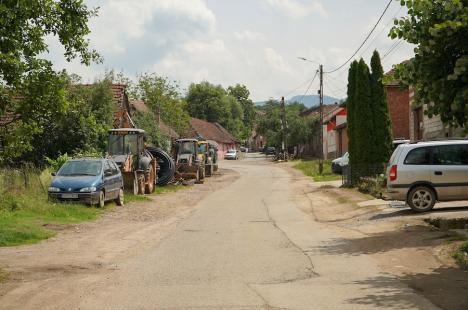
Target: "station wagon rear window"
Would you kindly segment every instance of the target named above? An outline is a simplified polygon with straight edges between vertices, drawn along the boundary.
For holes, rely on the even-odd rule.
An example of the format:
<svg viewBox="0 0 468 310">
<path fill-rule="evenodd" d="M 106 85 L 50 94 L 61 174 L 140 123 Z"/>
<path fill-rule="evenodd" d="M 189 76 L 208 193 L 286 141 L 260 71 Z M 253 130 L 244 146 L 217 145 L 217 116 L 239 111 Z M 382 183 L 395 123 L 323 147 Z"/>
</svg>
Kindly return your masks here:
<svg viewBox="0 0 468 310">
<path fill-rule="evenodd" d="M 423 148 L 418 148 L 411 150 L 408 154 L 405 159 L 404 164 L 409 165 L 429 165 L 431 160 L 431 150 L 428 146 Z"/>
</svg>

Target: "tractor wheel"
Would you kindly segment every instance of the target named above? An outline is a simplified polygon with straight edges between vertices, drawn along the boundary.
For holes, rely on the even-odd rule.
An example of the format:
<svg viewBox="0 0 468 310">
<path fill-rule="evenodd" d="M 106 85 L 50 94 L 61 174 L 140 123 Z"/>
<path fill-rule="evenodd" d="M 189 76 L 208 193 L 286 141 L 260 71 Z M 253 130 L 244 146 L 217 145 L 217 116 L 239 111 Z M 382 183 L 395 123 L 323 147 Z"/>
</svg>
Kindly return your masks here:
<svg viewBox="0 0 468 310">
<path fill-rule="evenodd" d="M 139 193 L 139 188 L 138 179 L 136 176 L 133 181 L 133 193 L 134 195 L 138 195 Z"/>
<path fill-rule="evenodd" d="M 116 197 L 115 201 L 118 206 L 123 206 L 124 202 L 124 191 L 121 187 L 121 189 L 119 189 L 119 193 L 117 199 Z"/>
<path fill-rule="evenodd" d="M 146 173 L 145 177 L 146 181 L 145 192 L 147 194 L 151 194 L 154 192 L 155 188 L 155 175 L 154 168 L 152 165 L 149 170 L 150 171 Z"/>
<path fill-rule="evenodd" d="M 211 175 L 212 177 L 213 166 L 211 165 L 206 165 L 205 168 L 205 172 L 206 176 L 210 177 Z"/>
<path fill-rule="evenodd" d="M 200 167 L 200 180 L 204 180 L 205 178 L 205 170 L 204 166 L 202 167 Z"/>
<path fill-rule="evenodd" d="M 138 194 L 144 195 L 145 193 L 145 179 L 144 174 L 139 174 L 138 177 Z"/>
</svg>

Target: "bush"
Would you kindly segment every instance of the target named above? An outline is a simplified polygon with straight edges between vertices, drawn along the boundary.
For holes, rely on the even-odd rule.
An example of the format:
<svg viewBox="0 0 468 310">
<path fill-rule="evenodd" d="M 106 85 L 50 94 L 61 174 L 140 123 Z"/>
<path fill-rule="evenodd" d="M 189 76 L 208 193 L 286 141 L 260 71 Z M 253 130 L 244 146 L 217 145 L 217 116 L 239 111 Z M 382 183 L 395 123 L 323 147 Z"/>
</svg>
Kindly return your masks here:
<svg viewBox="0 0 468 310">
<path fill-rule="evenodd" d="M 384 187 L 385 189 L 386 183 L 386 177 L 383 175 L 381 175 L 377 177 L 366 177 L 360 178 L 357 185 L 360 192 L 367 194 L 369 194 L 377 198 L 381 198 Z"/>
<path fill-rule="evenodd" d="M 460 264 L 463 268 L 468 269 L 468 241 L 466 241 L 462 243 L 457 252 L 453 255 L 456 260 L 458 264 Z"/>
<path fill-rule="evenodd" d="M 62 166 L 65 162 L 72 158 L 66 152 L 65 154 L 59 155 L 56 159 L 52 159 L 48 157 L 45 157 L 45 159 L 49 167 L 53 172 L 57 172 Z"/>
</svg>

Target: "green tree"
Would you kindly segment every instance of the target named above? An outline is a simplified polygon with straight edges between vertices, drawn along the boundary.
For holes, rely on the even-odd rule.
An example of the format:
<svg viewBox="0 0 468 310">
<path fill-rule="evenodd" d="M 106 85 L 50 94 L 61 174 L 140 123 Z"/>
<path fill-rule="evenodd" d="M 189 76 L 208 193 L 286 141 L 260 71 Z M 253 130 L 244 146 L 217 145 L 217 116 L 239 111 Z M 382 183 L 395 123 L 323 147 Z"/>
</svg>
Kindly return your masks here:
<svg viewBox="0 0 468 310">
<path fill-rule="evenodd" d="M 358 162 L 358 158 L 360 158 L 358 143 L 359 138 L 356 133 L 358 133 L 356 129 L 359 125 L 358 121 L 358 117 L 356 115 L 358 112 L 357 107 L 357 103 L 355 99 L 357 72 L 358 66 L 358 62 L 355 60 L 351 63 L 348 74 L 347 99 L 346 103 L 347 109 L 347 120 L 348 126 L 347 130 L 348 134 L 348 151 L 350 155 L 350 166 L 352 166 Z"/>
<path fill-rule="evenodd" d="M 155 115 L 151 112 L 147 113 L 137 112 L 133 115 L 133 120 L 138 128 L 145 130 L 148 144 L 165 149 L 169 149 L 168 140 L 160 130 L 155 120 Z"/>
<path fill-rule="evenodd" d="M 415 103 L 419 105 L 427 105 L 427 116 L 440 115 L 444 123 L 453 127 L 462 126 L 468 129 L 468 41 L 467 37 L 468 29 L 468 4 L 466 0 L 400 0 L 401 4 L 408 8 L 408 15 L 395 21 L 395 25 L 390 32 L 391 39 L 399 38 L 416 45 L 414 58 L 409 62 L 396 66 L 396 76 L 404 86 L 412 86 L 415 91 Z"/>
<path fill-rule="evenodd" d="M 252 129 L 254 124 L 255 118 L 255 107 L 253 102 L 250 98 L 250 92 L 245 85 L 235 84 L 237 85 L 228 87 L 228 93 L 236 99 L 241 105 L 243 110 L 243 114 L 242 119 L 245 126 L 250 130 Z"/>
<path fill-rule="evenodd" d="M 89 41 L 85 38 L 90 32 L 88 22 L 90 18 L 97 15 L 97 9 L 88 9 L 82 0 L 41 1 L 37 0 L 28 1 L 6 0 L 0 3 L 0 90 L 0 112 L 14 109 L 12 97 L 24 91 L 22 86 L 31 75 L 38 71 L 45 70 L 52 67 L 51 62 L 40 58 L 40 55 L 48 51 L 48 46 L 45 40 L 45 36 L 56 36 L 65 50 L 64 56 L 69 61 L 75 58 L 79 57 L 82 63 L 88 65 L 93 61 L 99 61 L 100 57 L 97 52 L 89 48 Z"/>
<path fill-rule="evenodd" d="M 224 127 L 237 138 L 244 139 L 250 134 L 249 130 L 247 135 L 246 132 L 244 122 L 244 110 L 242 105 L 235 96 L 230 95 L 222 86 L 210 84 L 211 83 L 205 81 L 198 84 L 191 84 L 186 97 L 188 111 L 191 116 L 197 118 L 205 120 L 209 122 L 216 122 Z"/>
<path fill-rule="evenodd" d="M 371 61 L 371 92 L 372 98 L 371 102 L 372 106 L 371 107 L 373 114 L 373 127 L 372 134 L 373 132 L 375 150 L 373 160 L 376 163 L 387 163 L 393 151 L 392 140 L 393 142 L 391 124 L 388 107 L 386 91 L 383 82 L 384 75 L 379 54 L 377 51 L 374 51 Z"/>
<path fill-rule="evenodd" d="M 374 114 L 372 108 L 372 97 L 370 85 L 371 85 L 371 80 L 369 68 L 362 58 L 358 63 L 356 71 L 356 76 L 355 91 L 353 99 L 355 103 L 353 119 L 355 125 L 353 129 L 354 132 L 353 137 L 355 140 L 355 157 L 352 161 L 362 166 L 375 163 L 374 155 L 375 153 L 373 120 L 372 119 Z"/>
<path fill-rule="evenodd" d="M 69 76 L 62 74 L 64 84 L 58 88 L 64 95 L 66 109 L 57 113 L 45 113 L 35 124 L 36 132 L 31 133 L 30 151 L 18 158 L 22 161 L 32 162 L 40 165 L 44 163 L 45 158 L 55 158 L 62 154 L 98 154 L 103 155 L 106 149 L 107 131 L 112 127 L 113 113 L 116 109 L 111 88 L 111 81 L 107 78 L 90 86 L 84 86 Z M 49 94 L 54 93 L 48 90 Z"/>
<path fill-rule="evenodd" d="M 144 101 L 152 111 L 153 115 L 159 115 L 165 123 L 175 129 L 178 133 L 182 133 L 187 129 L 190 119 L 190 117 L 187 111 L 187 105 L 185 101 L 181 99 L 178 85 L 164 77 L 159 76 L 155 74 L 147 74 L 140 75 L 134 90 L 135 97 Z"/>
</svg>

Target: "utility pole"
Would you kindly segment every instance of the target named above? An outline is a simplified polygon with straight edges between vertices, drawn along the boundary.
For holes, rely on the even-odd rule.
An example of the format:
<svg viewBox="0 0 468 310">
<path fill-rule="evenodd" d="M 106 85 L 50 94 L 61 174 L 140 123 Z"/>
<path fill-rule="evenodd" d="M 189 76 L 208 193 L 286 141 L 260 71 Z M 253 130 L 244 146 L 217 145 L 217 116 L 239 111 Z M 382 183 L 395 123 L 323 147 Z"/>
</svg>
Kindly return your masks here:
<svg viewBox="0 0 468 310">
<path fill-rule="evenodd" d="M 323 164 L 324 156 L 323 141 L 324 137 L 323 126 L 323 119 L 324 115 L 323 110 L 323 65 L 320 65 L 319 69 L 320 71 L 320 87 L 319 91 L 320 105 L 320 146 L 319 167 L 319 173 L 322 174 L 323 172 Z"/>
<path fill-rule="evenodd" d="M 286 156 L 287 146 L 287 127 L 286 120 L 285 101 L 283 96 L 281 99 L 281 113 L 282 133 L 282 146 L 283 160 L 287 160 L 287 154 Z"/>
</svg>

